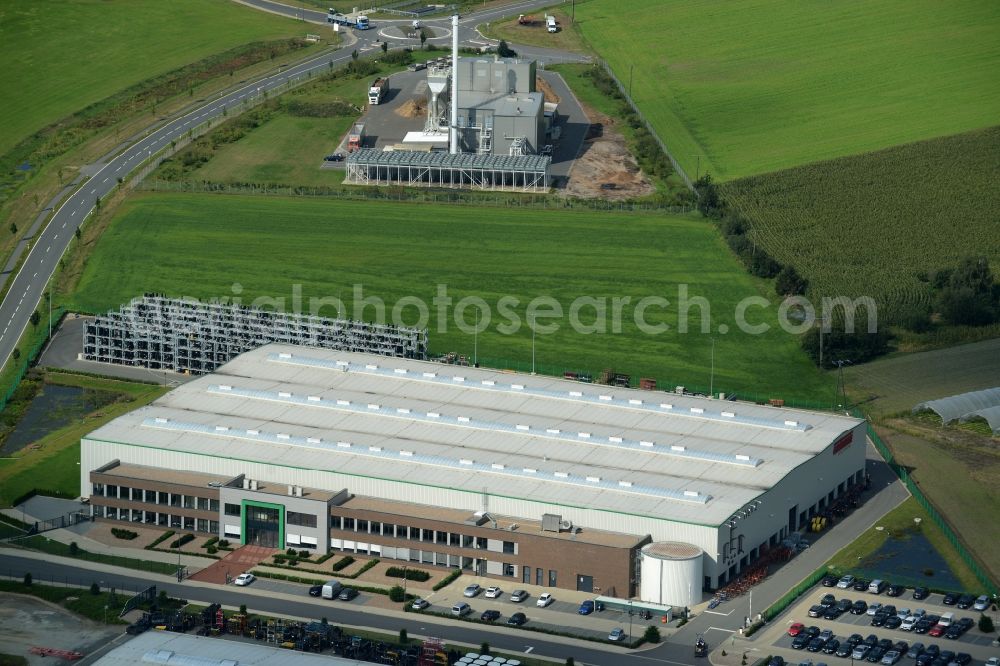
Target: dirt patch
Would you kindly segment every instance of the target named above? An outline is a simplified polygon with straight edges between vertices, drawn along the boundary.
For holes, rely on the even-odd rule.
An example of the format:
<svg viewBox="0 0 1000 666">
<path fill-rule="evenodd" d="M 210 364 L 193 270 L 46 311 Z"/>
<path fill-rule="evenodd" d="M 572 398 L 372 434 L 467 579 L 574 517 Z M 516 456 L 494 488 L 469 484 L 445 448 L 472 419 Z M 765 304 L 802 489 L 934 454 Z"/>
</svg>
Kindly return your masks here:
<svg viewBox="0 0 1000 666">
<path fill-rule="evenodd" d="M 48 647 L 67 650 L 75 650 L 88 654 L 121 633 L 120 627 L 109 628 L 78 616 L 56 605 L 26 595 L 2 594 L 0 598 L 0 633 L 4 638 L 3 652 L 25 657 L 29 664 L 54 663 L 52 659 L 31 655 L 28 651 L 34 646 Z"/>
<path fill-rule="evenodd" d="M 536 77 L 536 88 L 538 91 L 543 93 L 545 103 L 560 103 L 560 97 L 556 94 L 548 83 L 542 77 Z"/>
<path fill-rule="evenodd" d="M 416 118 L 426 116 L 427 112 L 427 103 L 425 99 L 421 98 L 411 98 L 398 106 L 394 111 L 395 114 L 405 118 Z"/>
<path fill-rule="evenodd" d="M 592 123 L 592 131 L 587 134 L 582 150 L 573 167 L 566 187 L 562 192 L 567 196 L 621 200 L 646 196 L 655 193 L 655 187 L 641 170 L 628 148 L 624 137 L 615 126 L 615 120 L 592 109 L 584 108 Z M 594 131 L 599 124 L 600 130 Z"/>
</svg>

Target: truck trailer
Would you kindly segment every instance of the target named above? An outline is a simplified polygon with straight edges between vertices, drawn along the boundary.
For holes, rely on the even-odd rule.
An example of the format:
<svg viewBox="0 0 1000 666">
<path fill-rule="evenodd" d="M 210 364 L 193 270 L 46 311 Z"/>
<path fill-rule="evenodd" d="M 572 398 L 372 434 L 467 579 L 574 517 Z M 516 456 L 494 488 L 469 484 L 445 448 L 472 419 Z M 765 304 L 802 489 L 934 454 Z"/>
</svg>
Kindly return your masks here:
<svg viewBox="0 0 1000 666">
<path fill-rule="evenodd" d="M 362 148 L 364 145 L 366 135 L 364 123 L 356 123 L 352 128 L 348 136 L 348 151 L 353 152 Z"/>
<path fill-rule="evenodd" d="M 370 84 L 368 95 L 370 105 L 376 105 L 380 103 L 389 89 L 389 76 L 377 78 Z"/>
</svg>

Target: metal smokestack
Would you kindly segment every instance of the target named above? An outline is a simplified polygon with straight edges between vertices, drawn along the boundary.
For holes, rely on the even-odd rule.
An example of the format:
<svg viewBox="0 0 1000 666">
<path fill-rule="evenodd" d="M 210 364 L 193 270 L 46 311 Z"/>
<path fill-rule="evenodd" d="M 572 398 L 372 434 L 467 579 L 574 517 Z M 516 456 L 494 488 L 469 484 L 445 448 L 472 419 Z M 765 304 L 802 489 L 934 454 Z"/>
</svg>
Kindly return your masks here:
<svg viewBox="0 0 1000 666">
<path fill-rule="evenodd" d="M 457 81 L 459 53 L 459 40 L 458 36 L 459 24 L 459 15 L 455 13 L 452 17 L 452 71 L 451 75 L 452 79 L 451 102 L 450 137 L 450 154 L 459 154 L 457 121 L 458 119 L 458 86 Z"/>
</svg>

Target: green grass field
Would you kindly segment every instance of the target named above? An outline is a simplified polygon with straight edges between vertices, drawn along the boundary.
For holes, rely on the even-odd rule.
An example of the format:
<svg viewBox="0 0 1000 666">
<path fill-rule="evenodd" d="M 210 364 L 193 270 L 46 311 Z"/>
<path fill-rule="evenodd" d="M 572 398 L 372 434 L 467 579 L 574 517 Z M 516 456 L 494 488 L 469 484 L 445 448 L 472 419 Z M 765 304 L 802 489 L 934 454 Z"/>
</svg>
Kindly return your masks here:
<svg viewBox="0 0 1000 666">
<path fill-rule="evenodd" d="M 0 2 L 0 54 L 5 65 L 0 73 L 0 90 L 4 91 L 4 103 L 0 109 L 0 155 L 29 134 L 128 86 L 210 55 L 251 41 L 303 35 L 311 30 L 301 23 L 227 2 L 207 2 L 203 0 L 172 0 L 166 3 L 153 0 L 68 0 L 64 2 Z"/>
<path fill-rule="evenodd" d="M 879 0 L 830 3 L 817 0 L 751 0 L 735 3 L 718 0 L 634 0 L 625 7 L 612 0 L 577 2 L 576 17 L 585 38 L 610 63 L 621 80 L 627 82 L 632 67 L 634 97 L 669 148 L 692 177 L 700 157 L 701 171 L 726 180 L 988 126 L 1000 116 L 1000 39 L 1000 3 L 977 0 Z"/>
<path fill-rule="evenodd" d="M 442 283 L 455 300 L 476 294 L 490 304 L 494 319 L 478 339 L 478 358 L 494 365 L 530 369 L 532 337 L 526 325 L 510 336 L 499 333 L 496 326 L 509 320 L 493 307 L 502 295 L 513 295 L 521 301 L 511 309 L 524 321 L 527 302 L 538 296 L 554 296 L 565 310 L 578 295 L 598 298 L 664 296 L 672 305 L 647 311 L 647 321 L 670 324 L 670 332 L 654 336 L 640 331 L 626 306 L 621 333 L 576 334 L 563 317 L 558 332 L 536 336 L 537 368 L 557 373 L 569 369 L 599 372 L 604 368 L 660 379 L 661 386 L 709 387 L 712 341 L 700 331 L 700 309 L 692 306 L 685 321 L 692 321 L 689 334 L 676 334 L 678 284 L 689 283 L 689 293 L 709 299 L 712 331 L 724 323 L 732 332 L 715 335 L 715 390 L 829 402 L 833 399 L 832 381 L 814 368 L 799 349 L 797 339 L 775 327 L 759 337 L 737 332 L 733 317 L 738 300 L 761 294 L 764 288 L 747 277 L 711 225 L 693 218 L 534 209 L 524 210 L 421 204 L 413 205 L 322 199 L 289 199 L 211 195 L 141 195 L 126 204 L 91 256 L 70 307 L 101 313 L 147 291 L 201 298 L 231 298 L 238 282 L 244 304 L 259 296 L 282 297 L 290 309 L 293 285 L 301 284 L 302 308 L 308 310 L 309 297 L 341 297 L 353 314 L 352 285 L 363 284 L 364 296 L 378 296 L 391 306 L 404 296 L 417 296 L 429 303 Z M 437 324 L 436 307 L 431 327 L 431 351 L 473 354 L 475 339 L 448 319 L 446 331 Z M 749 320 L 775 323 L 775 307 L 750 311 Z M 582 309 L 579 320 L 594 323 L 593 308 Z M 476 321 L 471 307 L 465 318 L 470 328 Z M 415 321 L 416 309 L 408 308 L 405 321 Z M 361 317 L 371 320 L 375 308 L 369 307 Z"/>
<path fill-rule="evenodd" d="M 900 146 L 868 154 L 838 159 L 727 183 L 721 193 L 752 221 L 753 237 L 779 262 L 792 265 L 810 281 L 810 296 L 872 296 L 877 302 L 884 320 L 910 304 L 930 305 L 931 289 L 917 277 L 920 272 L 930 273 L 955 266 L 964 256 L 987 255 L 994 267 L 1000 266 L 1000 245 L 997 234 L 1000 199 L 983 195 L 996 189 L 996 175 L 1000 162 L 1000 126 L 988 129 Z"/>
</svg>

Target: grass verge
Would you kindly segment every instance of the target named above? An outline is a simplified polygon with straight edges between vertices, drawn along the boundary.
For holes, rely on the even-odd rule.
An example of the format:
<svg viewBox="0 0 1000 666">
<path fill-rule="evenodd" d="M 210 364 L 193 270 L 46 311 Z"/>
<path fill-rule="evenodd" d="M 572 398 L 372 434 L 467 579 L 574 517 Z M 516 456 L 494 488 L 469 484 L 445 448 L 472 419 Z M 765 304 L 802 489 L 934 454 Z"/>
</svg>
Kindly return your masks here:
<svg viewBox="0 0 1000 666">
<path fill-rule="evenodd" d="M 118 556 L 94 553 L 78 548 L 74 550 L 71 545 L 50 539 L 43 534 L 17 540 L 16 545 L 23 548 L 53 555 L 72 558 L 91 562 L 166 575 L 174 575 L 177 570 L 176 564 Z"/>
<path fill-rule="evenodd" d="M 61 606 L 73 612 L 96 622 L 114 624 L 128 624 L 117 617 L 119 605 L 124 603 L 125 597 L 120 594 L 112 596 L 108 591 L 95 595 L 84 589 L 56 587 L 34 583 L 30 585 L 24 585 L 21 581 L 0 580 L 0 592 L 30 595 Z M 114 611 L 110 609 L 106 611 L 105 607 L 113 604 Z"/>
</svg>

